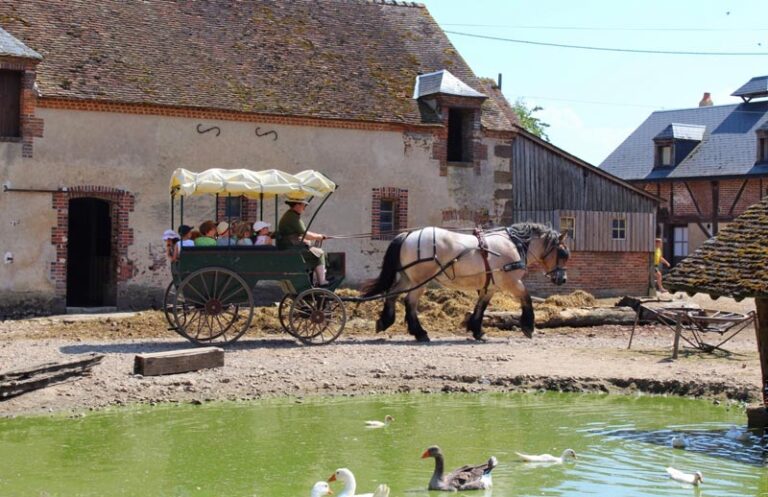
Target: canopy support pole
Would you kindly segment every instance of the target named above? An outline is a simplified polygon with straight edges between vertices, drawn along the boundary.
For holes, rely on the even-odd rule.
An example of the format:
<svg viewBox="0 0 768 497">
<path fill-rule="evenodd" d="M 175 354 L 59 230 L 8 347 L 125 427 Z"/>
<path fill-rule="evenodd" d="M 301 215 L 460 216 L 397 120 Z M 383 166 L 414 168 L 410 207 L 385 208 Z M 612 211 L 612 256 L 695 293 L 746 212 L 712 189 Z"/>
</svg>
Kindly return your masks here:
<svg viewBox="0 0 768 497">
<path fill-rule="evenodd" d="M 748 428 L 764 428 L 768 427 L 768 297 L 756 297 L 755 302 L 757 314 L 755 323 L 756 337 L 761 369 L 761 385 L 762 403 L 758 406 L 751 406 L 747 408 Z"/>
<path fill-rule="evenodd" d="M 169 229 L 174 230 L 175 213 L 174 210 L 175 201 L 175 197 L 172 193 L 170 197 L 171 209 L 171 225 Z"/>
<path fill-rule="evenodd" d="M 332 191 L 325 196 L 318 207 L 313 214 L 309 221 L 307 225 L 304 233 L 301 238 L 301 242 L 303 242 L 306 234 L 311 226 L 315 218 L 322 208 L 325 203 L 328 199 L 334 192 Z"/>
</svg>

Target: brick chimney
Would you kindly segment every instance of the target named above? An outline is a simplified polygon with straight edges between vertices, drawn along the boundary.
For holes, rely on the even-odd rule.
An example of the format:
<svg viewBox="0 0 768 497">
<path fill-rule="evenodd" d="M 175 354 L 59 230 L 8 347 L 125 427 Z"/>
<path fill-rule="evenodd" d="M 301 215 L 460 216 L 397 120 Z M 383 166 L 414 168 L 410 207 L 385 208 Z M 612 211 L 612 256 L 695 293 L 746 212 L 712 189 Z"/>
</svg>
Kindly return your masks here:
<svg viewBox="0 0 768 497">
<path fill-rule="evenodd" d="M 713 106 L 713 102 L 711 99 L 711 94 L 708 92 L 704 92 L 703 96 L 700 102 L 699 103 L 699 107 Z"/>
</svg>

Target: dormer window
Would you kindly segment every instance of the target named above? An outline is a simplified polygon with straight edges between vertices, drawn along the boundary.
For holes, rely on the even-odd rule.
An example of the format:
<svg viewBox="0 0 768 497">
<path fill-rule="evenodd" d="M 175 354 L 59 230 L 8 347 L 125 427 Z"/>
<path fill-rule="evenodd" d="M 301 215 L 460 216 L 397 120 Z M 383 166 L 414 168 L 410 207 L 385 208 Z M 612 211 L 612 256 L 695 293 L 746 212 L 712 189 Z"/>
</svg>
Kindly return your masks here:
<svg viewBox="0 0 768 497">
<path fill-rule="evenodd" d="M 672 123 L 654 137 L 655 151 L 654 167 L 675 167 L 687 158 L 701 142 L 704 138 L 705 126 L 699 125 Z"/>
<path fill-rule="evenodd" d="M 20 116 L 21 86 L 22 73 L 20 71 L 4 70 L 0 70 L 0 138 L 19 138 L 21 135 Z"/>
</svg>

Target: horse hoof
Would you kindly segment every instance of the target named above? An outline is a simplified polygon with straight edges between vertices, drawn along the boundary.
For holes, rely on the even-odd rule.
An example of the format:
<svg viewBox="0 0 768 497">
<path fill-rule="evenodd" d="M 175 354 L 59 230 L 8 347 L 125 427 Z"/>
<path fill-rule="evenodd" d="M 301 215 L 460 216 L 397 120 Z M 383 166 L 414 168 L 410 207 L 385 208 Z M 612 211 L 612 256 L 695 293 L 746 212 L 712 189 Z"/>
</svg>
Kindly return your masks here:
<svg viewBox="0 0 768 497">
<path fill-rule="evenodd" d="M 534 329 L 529 329 L 523 328 L 522 330 L 526 337 L 530 339 L 531 338 L 533 338 L 534 333 Z"/>
<path fill-rule="evenodd" d="M 422 334 L 415 335 L 416 342 L 421 342 L 426 343 L 430 342 L 430 340 L 429 336 L 426 333 Z"/>
<path fill-rule="evenodd" d="M 486 341 L 484 337 L 485 337 L 485 333 L 481 332 L 473 332 L 473 338 L 478 341 Z"/>
</svg>

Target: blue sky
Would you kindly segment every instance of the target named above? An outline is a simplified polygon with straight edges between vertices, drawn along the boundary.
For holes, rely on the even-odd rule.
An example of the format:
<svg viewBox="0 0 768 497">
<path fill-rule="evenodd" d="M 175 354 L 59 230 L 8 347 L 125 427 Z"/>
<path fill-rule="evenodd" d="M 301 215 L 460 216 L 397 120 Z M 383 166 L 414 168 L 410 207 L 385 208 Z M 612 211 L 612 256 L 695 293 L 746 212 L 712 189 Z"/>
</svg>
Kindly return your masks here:
<svg viewBox="0 0 768 497">
<path fill-rule="evenodd" d="M 522 96 L 529 106 L 538 105 L 545 109 L 536 114 L 551 125 L 548 134 L 552 143 L 596 166 L 655 110 L 696 107 L 704 92 L 711 92 L 715 106 L 741 101 L 729 95 L 752 77 L 768 74 L 768 25 L 765 21 L 765 1 L 756 1 L 628 0 L 614 1 L 584 0 L 580 1 L 446 0 L 420 0 L 444 30 L 495 37 L 565 44 L 642 50 L 764 53 L 757 56 L 709 56 L 618 53 L 546 47 L 475 38 L 449 33 L 449 38 L 477 75 L 496 78 L 499 72 L 503 74 L 503 92 L 511 102 Z"/>
</svg>

